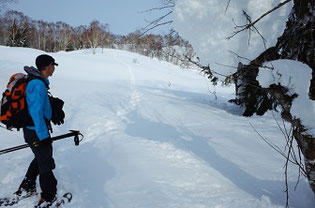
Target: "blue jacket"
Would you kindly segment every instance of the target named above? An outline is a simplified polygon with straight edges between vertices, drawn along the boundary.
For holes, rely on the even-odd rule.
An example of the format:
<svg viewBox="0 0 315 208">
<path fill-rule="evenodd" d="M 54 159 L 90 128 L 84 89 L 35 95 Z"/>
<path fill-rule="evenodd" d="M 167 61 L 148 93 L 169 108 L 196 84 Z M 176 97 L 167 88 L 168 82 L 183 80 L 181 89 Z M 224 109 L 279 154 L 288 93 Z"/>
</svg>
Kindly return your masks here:
<svg viewBox="0 0 315 208">
<path fill-rule="evenodd" d="M 32 118 L 35 125 L 26 127 L 35 131 L 38 137 L 42 141 L 50 136 L 48 128 L 45 119 L 50 120 L 52 115 L 52 111 L 50 102 L 48 97 L 47 88 L 45 84 L 42 80 L 46 81 L 47 87 L 49 84 L 49 80 L 43 77 L 37 69 L 33 67 L 24 67 L 25 70 L 29 75 L 36 76 L 43 80 L 38 79 L 34 79 L 30 81 L 27 85 L 26 90 L 26 99 L 28 107 L 28 111 Z"/>
</svg>

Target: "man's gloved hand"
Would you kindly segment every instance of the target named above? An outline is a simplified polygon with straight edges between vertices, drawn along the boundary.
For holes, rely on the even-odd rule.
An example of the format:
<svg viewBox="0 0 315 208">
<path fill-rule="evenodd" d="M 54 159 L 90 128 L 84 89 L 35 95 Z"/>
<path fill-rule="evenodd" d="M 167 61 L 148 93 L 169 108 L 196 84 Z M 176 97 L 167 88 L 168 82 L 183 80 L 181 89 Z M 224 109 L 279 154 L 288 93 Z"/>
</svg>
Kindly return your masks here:
<svg viewBox="0 0 315 208">
<path fill-rule="evenodd" d="M 49 95 L 50 104 L 51 102 L 52 112 L 52 116 L 51 121 L 56 125 L 60 125 L 64 123 L 65 114 L 63 110 L 62 110 L 64 103 L 61 99 L 50 96 Z"/>
</svg>

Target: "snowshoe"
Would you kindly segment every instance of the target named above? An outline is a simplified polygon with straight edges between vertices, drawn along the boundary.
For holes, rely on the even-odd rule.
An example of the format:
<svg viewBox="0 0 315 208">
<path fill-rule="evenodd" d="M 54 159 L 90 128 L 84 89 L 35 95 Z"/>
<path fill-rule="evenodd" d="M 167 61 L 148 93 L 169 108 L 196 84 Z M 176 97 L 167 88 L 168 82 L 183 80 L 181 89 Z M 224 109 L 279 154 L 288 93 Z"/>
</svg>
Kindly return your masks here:
<svg viewBox="0 0 315 208">
<path fill-rule="evenodd" d="M 43 199 L 40 199 L 38 205 L 37 205 L 33 208 L 61 208 L 65 206 L 67 204 L 71 202 L 72 198 L 72 194 L 68 192 L 69 193 L 65 193 L 60 199 L 56 197 L 52 200 L 53 201 L 48 202 Z"/>
<path fill-rule="evenodd" d="M 38 194 L 36 188 L 36 187 L 33 189 L 29 189 L 27 192 L 25 189 L 21 188 L 19 188 L 19 190 L 12 195 L 14 196 L 10 197 L 0 198 L 0 207 L 11 206 L 16 204 L 23 199 L 25 199 L 34 196 Z"/>
</svg>

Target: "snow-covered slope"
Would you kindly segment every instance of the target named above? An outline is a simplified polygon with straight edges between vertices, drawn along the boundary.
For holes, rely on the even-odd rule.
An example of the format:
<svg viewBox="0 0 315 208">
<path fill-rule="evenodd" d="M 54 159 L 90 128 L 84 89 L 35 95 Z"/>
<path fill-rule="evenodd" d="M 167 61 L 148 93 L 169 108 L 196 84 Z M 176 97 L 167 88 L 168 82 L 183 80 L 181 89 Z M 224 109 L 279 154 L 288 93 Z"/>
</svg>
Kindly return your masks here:
<svg viewBox="0 0 315 208">
<path fill-rule="evenodd" d="M 283 137 L 271 113 L 263 117 L 245 118 L 239 115 L 238 109 L 225 101 L 233 96 L 233 88 L 216 88 L 217 101 L 209 91 L 213 91 L 207 79 L 194 71 L 183 70 L 173 65 L 128 52 L 108 49 L 93 56 L 89 50 L 68 53 L 62 52 L 52 54 L 59 65 L 56 69 L 54 76 L 50 78 L 52 94 L 63 99 L 65 103 L 66 120 L 63 126 L 55 127 L 53 136 L 65 133 L 70 129 L 79 129 L 86 136 L 80 147 L 75 147 L 71 139 L 54 142 L 54 154 L 57 167 L 54 172 L 58 180 L 58 192 L 71 191 L 74 195 L 73 202 L 67 207 L 80 208 L 181 208 L 238 207 L 246 208 L 261 207 L 284 207 L 286 201 L 283 168 L 285 160 L 268 146 L 254 131 L 250 123 L 263 135 L 283 149 L 284 147 Z M 33 156 L 31 150 L 27 149 L 0 156 L 0 196 L 8 196 L 16 190 Z M 11 74 L 22 71 L 24 65 L 34 65 L 35 57 L 43 52 L 31 49 L 0 47 L 0 90 L 3 91 Z M 291 207 L 315 207 L 315 199 L 304 178 L 300 182 L 295 192 L 293 190 L 297 180 L 298 171 L 296 167 L 291 167 L 289 172 L 290 202 Z M 0 128 L 0 150 L 23 143 L 22 132 L 10 132 Z M 35 197 L 22 202 L 14 207 L 31 207 L 39 199 Z"/>
</svg>

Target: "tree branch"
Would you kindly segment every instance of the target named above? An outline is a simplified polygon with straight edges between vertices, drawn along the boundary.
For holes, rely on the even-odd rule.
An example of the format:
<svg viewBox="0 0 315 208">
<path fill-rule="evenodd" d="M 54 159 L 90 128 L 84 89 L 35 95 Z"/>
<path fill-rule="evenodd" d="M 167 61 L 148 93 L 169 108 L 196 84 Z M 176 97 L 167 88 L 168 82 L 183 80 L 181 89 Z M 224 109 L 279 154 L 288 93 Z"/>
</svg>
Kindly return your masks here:
<svg viewBox="0 0 315 208">
<path fill-rule="evenodd" d="M 227 7 L 226 5 L 225 13 L 226 13 L 230 4 L 231 0 L 228 0 Z"/>
<path fill-rule="evenodd" d="M 233 33 L 233 34 L 226 38 L 228 39 L 228 40 L 232 38 L 238 34 L 239 33 L 245 30 L 249 29 L 254 28 L 255 31 L 263 38 L 264 44 L 265 46 L 265 41 L 266 41 L 258 30 L 255 26 L 256 22 L 257 23 L 266 16 L 276 10 L 280 8 L 292 0 L 287 0 L 283 2 L 278 4 L 277 6 L 270 10 L 265 13 L 257 19 L 256 20 L 252 22 L 251 19 L 245 11 L 243 11 L 244 16 L 245 16 L 249 23 L 244 25 L 238 26 L 236 24 L 235 28 L 241 28 Z M 228 4 L 229 6 L 230 1 L 231 0 L 229 0 Z"/>
<path fill-rule="evenodd" d="M 170 11 L 169 11 L 165 14 L 164 15 L 159 17 L 159 18 L 152 20 L 154 21 L 149 21 L 149 24 L 142 29 L 141 30 L 143 31 L 141 35 L 141 36 L 148 32 L 149 31 L 157 27 L 170 24 L 173 23 L 173 20 L 166 21 L 162 22 L 162 20 L 166 20 L 164 19 L 173 13 L 173 10 L 172 10 Z M 171 9 L 175 7 L 175 2 L 172 0 L 167 0 L 163 3 L 164 5 L 160 7 L 156 7 L 151 9 L 146 10 L 140 13 L 155 11 L 167 10 Z"/>
<path fill-rule="evenodd" d="M 167 5 L 165 6 L 153 8 L 139 12 L 140 13 L 145 13 L 158 10 L 159 11 L 170 8 L 173 8 L 175 6 L 173 5 Z"/>
</svg>

